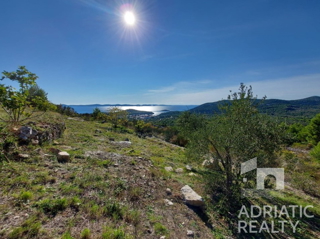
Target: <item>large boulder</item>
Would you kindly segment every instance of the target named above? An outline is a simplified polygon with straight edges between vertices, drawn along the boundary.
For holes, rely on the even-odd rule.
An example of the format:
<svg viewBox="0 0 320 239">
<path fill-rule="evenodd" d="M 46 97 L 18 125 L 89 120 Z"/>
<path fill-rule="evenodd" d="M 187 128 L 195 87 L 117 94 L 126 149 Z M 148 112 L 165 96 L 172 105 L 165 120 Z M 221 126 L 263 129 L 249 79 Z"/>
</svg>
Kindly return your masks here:
<svg viewBox="0 0 320 239">
<path fill-rule="evenodd" d="M 187 205 L 199 207 L 204 207 L 204 202 L 203 198 L 194 191 L 189 185 L 185 185 L 185 186 L 181 188 L 181 192 L 185 201 Z"/>
</svg>

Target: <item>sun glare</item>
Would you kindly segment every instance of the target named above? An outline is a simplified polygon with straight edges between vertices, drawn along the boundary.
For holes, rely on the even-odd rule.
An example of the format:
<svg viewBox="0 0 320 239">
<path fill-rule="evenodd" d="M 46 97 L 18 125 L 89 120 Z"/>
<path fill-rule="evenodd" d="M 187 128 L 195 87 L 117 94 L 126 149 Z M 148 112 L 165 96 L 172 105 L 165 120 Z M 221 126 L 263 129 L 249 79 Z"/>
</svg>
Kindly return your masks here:
<svg viewBox="0 0 320 239">
<path fill-rule="evenodd" d="M 133 12 L 129 11 L 128 11 L 126 12 L 125 12 L 124 16 L 124 20 L 127 25 L 131 26 L 135 25 L 136 19 L 136 18 Z"/>
</svg>

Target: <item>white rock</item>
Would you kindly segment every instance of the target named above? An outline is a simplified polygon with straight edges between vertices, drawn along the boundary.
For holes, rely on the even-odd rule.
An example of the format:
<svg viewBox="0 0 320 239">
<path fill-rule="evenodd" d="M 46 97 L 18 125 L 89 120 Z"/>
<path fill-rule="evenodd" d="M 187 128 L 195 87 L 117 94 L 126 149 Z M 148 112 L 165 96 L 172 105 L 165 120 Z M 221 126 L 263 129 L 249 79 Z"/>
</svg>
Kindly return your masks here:
<svg viewBox="0 0 320 239">
<path fill-rule="evenodd" d="M 167 199 L 164 199 L 165 204 L 169 206 L 172 206 L 173 204 L 174 203 Z"/>
<path fill-rule="evenodd" d="M 181 188 L 181 192 L 183 196 L 186 203 L 187 204 L 191 206 L 194 206 L 201 207 L 205 205 L 204 202 L 203 198 L 194 191 L 190 186 L 186 185 L 185 186 Z"/>
<path fill-rule="evenodd" d="M 27 154 L 18 154 L 18 157 L 24 159 L 30 158 L 29 157 L 29 155 Z"/>
<path fill-rule="evenodd" d="M 66 162 L 70 161 L 70 157 L 69 153 L 62 151 L 58 153 L 57 158 L 59 162 Z"/>
<path fill-rule="evenodd" d="M 183 173 L 183 169 L 182 168 L 178 168 L 174 171 L 177 173 Z"/>
<path fill-rule="evenodd" d="M 166 191 L 167 195 L 171 195 L 172 193 L 171 189 L 169 188 L 167 188 Z"/>
<path fill-rule="evenodd" d="M 31 141 L 32 145 L 38 145 L 39 144 L 39 140 L 36 140 L 32 139 Z"/>
<path fill-rule="evenodd" d="M 131 141 L 120 141 L 116 143 L 118 143 L 118 144 L 126 146 L 130 146 L 132 144 Z"/>
<path fill-rule="evenodd" d="M 173 171 L 173 168 L 169 166 L 170 167 L 165 167 L 165 170 L 169 172 Z"/>
<path fill-rule="evenodd" d="M 212 158 L 208 160 L 207 159 L 203 161 L 202 165 L 203 167 L 207 167 L 213 164 L 214 162 L 214 161 Z"/>
<path fill-rule="evenodd" d="M 189 171 L 193 170 L 191 169 L 193 168 L 189 165 L 186 165 L 185 168 Z"/>
<path fill-rule="evenodd" d="M 167 237 L 165 236 L 161 236 L 160 239 L 165 239 Z"/>
<path fill-rule="evenodd" d="M 194 232 L 191 230 L 187 230 L 187 236 L 192 237 L 194 236 Z"/>
</svg>

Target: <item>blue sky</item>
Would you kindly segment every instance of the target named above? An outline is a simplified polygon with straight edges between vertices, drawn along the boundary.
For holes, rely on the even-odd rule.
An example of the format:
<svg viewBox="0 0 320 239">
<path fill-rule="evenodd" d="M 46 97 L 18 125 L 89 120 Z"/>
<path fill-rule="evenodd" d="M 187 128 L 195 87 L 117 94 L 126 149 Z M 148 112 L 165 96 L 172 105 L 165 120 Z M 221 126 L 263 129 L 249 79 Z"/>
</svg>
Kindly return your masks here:
<svg viewBox="0 0 320 239">
<path fill-rule="evenodd" d="M 39 76 L 38 85 L 48 92 L 49 100 L 57 104 L 130 103 L 198 104 L 225 99 L 231 90 L 236 91 L 241 82 L 253 87 L 254 93 L 261 97 L 265 95 L 269 98 L 290 99 L 297 99 L 320 94 L 320 0 L 198 0 L 139 0 L 133 1 L 113 0 L 11 0 L 0 2 L 0 31 L 0 71 L 15 71 L 19 65 L 24 65 Z M 136 14 L 136 24 L 130 27 L 124 23 L 123 15 L 128 9 Z"/>
</svg>

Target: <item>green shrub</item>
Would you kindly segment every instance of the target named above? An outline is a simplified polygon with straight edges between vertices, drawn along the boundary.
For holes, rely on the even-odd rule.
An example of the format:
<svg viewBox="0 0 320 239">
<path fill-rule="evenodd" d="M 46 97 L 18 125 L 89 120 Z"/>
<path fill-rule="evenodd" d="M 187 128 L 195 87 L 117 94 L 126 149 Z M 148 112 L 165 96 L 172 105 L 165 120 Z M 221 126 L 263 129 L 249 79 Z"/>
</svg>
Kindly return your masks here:
<svg viewBox="0 0 320 239">
<path fill-rule="evenodd" d="M 125 218 L 124 217 L 124 211 L 125 211 L 123 206 L 117 202 L 112 200 L 109 200 L 104 208 L 104 214 L 105 216 L 109 216 L 113 218 L 113 219 L 117 221 L 117 220 Z"/>
<path fill-rule="evenodd" d="M 105 231 L 102 235 L 102 238 L 105 239 L 127 239 L 129 238 L 126 234 L 124 230 L 121 228 L 115 229 L 108 227 L 107 228 L 106 226 Z"/>
<path fill-rule="evenodd" d="M 158 222 L 154 224 L 154 229 L 156 234 L 159 235 L 164 235 L 168 233 L 168 229 L 163 225 L 160 223 Z"/>
<path fill-rule="evenodd" d="M 81 239 L 90 239 L 91 237 L 91 233 L 89 229 L 87 228 L 86 228 L 82 231 L 81 235 Z"/>
<path fill-rule="evenodd" d="M 81 200 L 77 197 L 76 196 L 74 197 L 70 200 L 70 207 L 74 208 L 75 209 L 79 209 L 79 207 L 81 204 Z"/>
<path fill-rule="evenodd" d="M 112 162 L 109 160 L 102 160 L 104 161 L 99 161 L 98 164 L 100 166 L 107 168 L 112 165 Z"/>
<path fill-rule="evenodd" d="M 128 197 L 130 200 L 131 201 L 138 201 L 140 198 L 142 194 L 142 192 L 141 188 L 137 187 L 131 187 L 128 191 Z"/>
<path fill-rule="evenodd" d="M 22 191 L 19 196 L 19 199 L 25 203 L 32 199 L 33 197 L 33 193 L 29 191 Z"/>
<path fill-rule="evenodd" d="M 39 234 L 41 227 L 41 223 L 36 221 L 36 218 L 33 217 L 28 219 L 21 225 L 22 226 L 15 229 L 8 235 L 8 239 L 17 239 L 26 238 L 24 239 L 34 238 Z"/>
<path fill-rule="evenodd" d="M 64 198 L 60 199 L 55 199 L 51 200 L 47 199 L 43 200 L 38 203 L 38 207 L 46 214 L 54 216 L 60 211 L 64 211 L 67 208 L 68 204 L 66 199 Z"/>
<path fill-rule="evenodd" d="M 89 208 L 89 212 L 90 216 L 92 219 L 96 219 L 100 217 L 102 213 L 102 210 L 99 209 L 101 209 L 99 205 L 95 204 L 93 205 Z"/>
<path fill-rule="evenodd" d="M 140 222 L 140 215 L 141 215 L 139 211 L 137 210 L 131 210 L 126 213 L 125 218 L 126 222 L 131 223 L 135 226 L 137 226 Z"/>
<path fill-rule="evenodd" d="M 70 232 L 68 232 L 70 231 L 66 232 L 62 235 L 61 239 L 75 239 L 75 238 L 71 236 Z"/>
<path fill-rule="evenodd" d="M 316 159 L 320 161 L 320 142 L 318 142 L 318 144 L 310 151 L 310 155 Z"/>
</svg>

